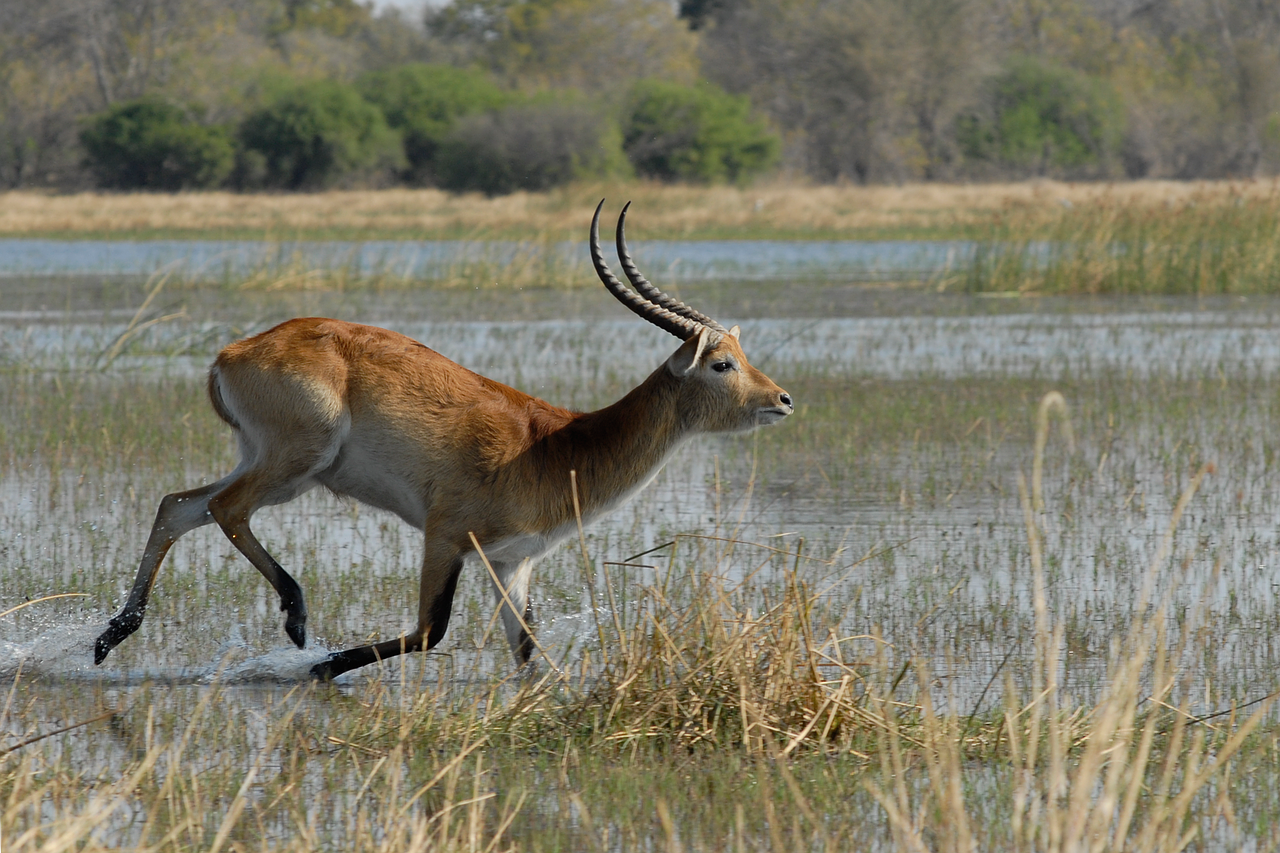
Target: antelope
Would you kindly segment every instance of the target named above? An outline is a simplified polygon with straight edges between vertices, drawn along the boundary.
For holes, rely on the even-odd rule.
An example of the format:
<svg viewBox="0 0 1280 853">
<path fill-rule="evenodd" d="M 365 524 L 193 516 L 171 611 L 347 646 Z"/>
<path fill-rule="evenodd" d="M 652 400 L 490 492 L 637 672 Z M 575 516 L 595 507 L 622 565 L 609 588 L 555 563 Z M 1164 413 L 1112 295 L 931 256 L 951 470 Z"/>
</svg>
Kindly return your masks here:
<svg viewBox="0 0 1280 853">
<path fill-rule="evenodd" d="M 307 609 L 299 583 L 264 549 L 249 524 L 258 509 L 287 502 L 317 485 L 394 514 L 425 533 L 416 627 L 398 638 L 333 652 L 310 670 L 321 681 L 393 656 L 434 648 L 445 635 L 464 558 L 478 551 L 488 565 L 508 642 L 519 666 L 529 666 L 534 644 L 526 628 L 534 622 L 527 590 L 533 563 L 577 531 L 578 521 L 589 523 L 618 508 L 651 482 L 674 451 L 698 434 L 740 432 L 780 421 L 795 410 L 791 396 L 749 363 L 739 343 L 739 326 L 729 329 L 654 286 L 636 269 L 625 243 L 625 205 L 617 222 L 616 249 L 631 290 L 613 275 L 599 246 L 600 201 L 591 224 L 589 245 L 594 267 L 605 288 L 632 312 L 683 341 L 674 354 L 620 401 L 592 413 L 571 412 L 469 371 L 411 338 L 389 330 L 332 319 L 297 318 L 225 347 L 208 372 L 208 394 L 214 410 L 237 437 L 241 459 L 231 474 L 211 484 L 162 498 L 128 599 L 95 643 L 95 664 L 140 627 L 161 562 L 177 538 L 213 522 L 278 592 L 288 638 L 305 649 Z"/>
</svg>

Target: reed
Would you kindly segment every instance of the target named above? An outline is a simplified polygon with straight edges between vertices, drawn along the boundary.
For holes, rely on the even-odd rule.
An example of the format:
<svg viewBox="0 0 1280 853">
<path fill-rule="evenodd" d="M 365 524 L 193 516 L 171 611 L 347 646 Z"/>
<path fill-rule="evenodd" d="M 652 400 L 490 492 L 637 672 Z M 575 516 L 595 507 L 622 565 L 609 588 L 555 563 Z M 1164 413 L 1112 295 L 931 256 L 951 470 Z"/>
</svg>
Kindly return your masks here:
<svg viewBox="0 0 1280 853">
<path fill-rule="evenodd" d="M 1184 621 L 1170 638 L 1169 600 L 1152 601 L 1179 521 L 1212 466 L 1203 466 L 1175 508 L 1168 533 L 1151 563 L 1132 625 L 1112 642 L 1106 682 L 1097 701 L 1088 706 L 1075 703 L 1059 684 L 1065 628 L 1052 620 L 1046 604 L 1040 520 L 1024 480 L 1019 481 L 1035 591 L 1036 623 L 1033 683 L 1019 686 L 1006 677 L 1003 726 L 977 735 L 995 738 L 1008 769 L 1001 796 L 1009 796 L 1007 823 L 986 822 L 967 800 L 966 746 L 975 729 L 952 710 L 940 712 L 931 699 L 929 664 L 923 660 L 912 661 L 920 684 L 921 705 L 911 718 L 914 728 L 904 729 L 893 703 L 883 693 L 872 699 L 891 726 L 877 745 L 883 780 L 867 781 L 867 787 L 887 812 L 898 849 L 959 851 L 981 849 L 1068 851 L 1178 851 L 1212 833 L 1205 809 L 1231 813 L 1230 780 L 1232 764 L 1267 718 L 1277 695 L 1266 696 L 1247 713 L 1234 707 L 1213 719 L 1190 714 L 1190 680 L 1184 661 L 1192 654 L 1193 636 L 1204 625 L 1203 611 Z M 928 784 L 911 787 L 912 763 L 921 765 Z"/>
<path fill-rule="evenodd" d="M 994 216 L 971 261 L 939 277 L 939 288 L 981 292 L 1220 295 L 1265 294 L 1280 292 L 1280 195 L 1274 188 L 1268 193 L 1245 192 L 1207 193 L 1169 198 L 1159 204 L 1126 202 L 1118 197 L 1102 197 L 1063 209 L 1053 218 L 1038 218 L 1013 207 Z"/>
<path fill-rule="evenodd" d="M 292 694 L 268 715 L 262 737 L 250 745 L 235 730 L 235 721 L 216 719 L 218 690 L 209 690 L 185 721 L 160 720 L 154 712 L 110 714 L 115 732 L 127 742 L 126 757 L 92 778 L 72 761 L 47 761 L 38 753 L 16 757 L 0 751 L 0 824 L 7 850 L 48 852 L 117 850 L 186 851 L 311 851 L 319 849 L 366 851 L 508 851 L 502 838 L 521 805 L 521 796 L 503 798 L 479 787 L 485 765 L 479 741 L 445 756 L 418 755 L 416 764 L 406 766 L 404 742 L 367 764 L 358 792 L 330 792 L 320 803 L 317 782 L 353 757 L 351 745 L 332 735 L 321 735 L 298 727 L 299 696 Z M 208 765 L 200 755 L 213 738 L 243 748 L 243 762 L 221 767 Z"/>
</svg>

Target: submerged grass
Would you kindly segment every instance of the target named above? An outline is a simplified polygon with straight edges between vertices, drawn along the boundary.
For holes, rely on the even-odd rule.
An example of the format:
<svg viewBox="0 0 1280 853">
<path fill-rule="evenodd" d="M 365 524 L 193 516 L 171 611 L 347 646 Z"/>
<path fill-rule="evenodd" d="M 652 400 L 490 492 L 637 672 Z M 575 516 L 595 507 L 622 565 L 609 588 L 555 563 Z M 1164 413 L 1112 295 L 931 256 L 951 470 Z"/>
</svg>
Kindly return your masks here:
<svg viewBox="0 0 1280 853">
<path fill-rule="evenodd" d="M 197 470 L 216 470 L 233 462 L 232 448 L 208 404 L 203 377 L 181 375 L 168 377 L 18 371 L 0 376 L 0 398 L 6 414 L 0 417 L 0 476 L 40 459 L 56 482 L 62 469 L 82 473 L 180 462 Z M 156 448 L 163 447 L 170 456 L 157 460 Z"/>
</svg>

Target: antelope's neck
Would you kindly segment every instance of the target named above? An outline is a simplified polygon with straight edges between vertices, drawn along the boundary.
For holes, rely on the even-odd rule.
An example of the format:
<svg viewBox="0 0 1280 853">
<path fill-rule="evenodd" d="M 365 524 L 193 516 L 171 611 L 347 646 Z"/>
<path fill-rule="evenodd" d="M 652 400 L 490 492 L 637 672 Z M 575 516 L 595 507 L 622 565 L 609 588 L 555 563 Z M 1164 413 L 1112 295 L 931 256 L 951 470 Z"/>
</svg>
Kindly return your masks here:
<svg viewBox="0 0 1280 853">
<path fill-rule="evenodd" d="M 575 470 L 583 517 L 595 517 L 620 505 L 653 479 L 667 459 L 689 435 L 677 408 L 679 383 L 662 365 L 642 383 L 616 403 L 594 412 L 577 415 L 559 434 L 562 470 Z"/>
</svg>

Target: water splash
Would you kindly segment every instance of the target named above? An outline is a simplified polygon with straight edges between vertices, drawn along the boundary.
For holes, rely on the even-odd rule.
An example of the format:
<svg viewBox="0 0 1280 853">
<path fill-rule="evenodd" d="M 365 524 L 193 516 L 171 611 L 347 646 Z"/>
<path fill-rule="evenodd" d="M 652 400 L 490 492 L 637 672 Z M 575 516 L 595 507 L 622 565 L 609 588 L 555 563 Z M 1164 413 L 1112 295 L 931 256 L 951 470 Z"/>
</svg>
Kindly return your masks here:
<svg viewBox="0 0 1280 853">
<path fill-rule="evenodd" d="M 8 680 L 18 675 L 19 671 L 25 676 L 44 676 L 55 677 L 87 674 L 93 670 L 93 642 L 106 625 L 76 623 L 51 626 L 39 635 L 23 642 L 0 641 L 0 679 Z"/>
<path fill-rule="evenodd" d="M 246 659 L 247 647 L 243 642 L 229 642 L 210 658 L 213 662 L 204 666 L 167 667 L 160 665 L 121 669 L 109 665 L 95 666 L 93 662 L 93 642 L 106 628 L 106 622 L 52 625 L 31 639 L 18 642 L 0 640 L 0 683 L 15 679 L 89 681 L 114 685 L 136 684 L 149 681 L 179 684 L 292 684 L 312 681 L 310 669 L 329 655 L 332 650 L 316 643 L 303 651 L 287 645 Z"/>
</svg>

